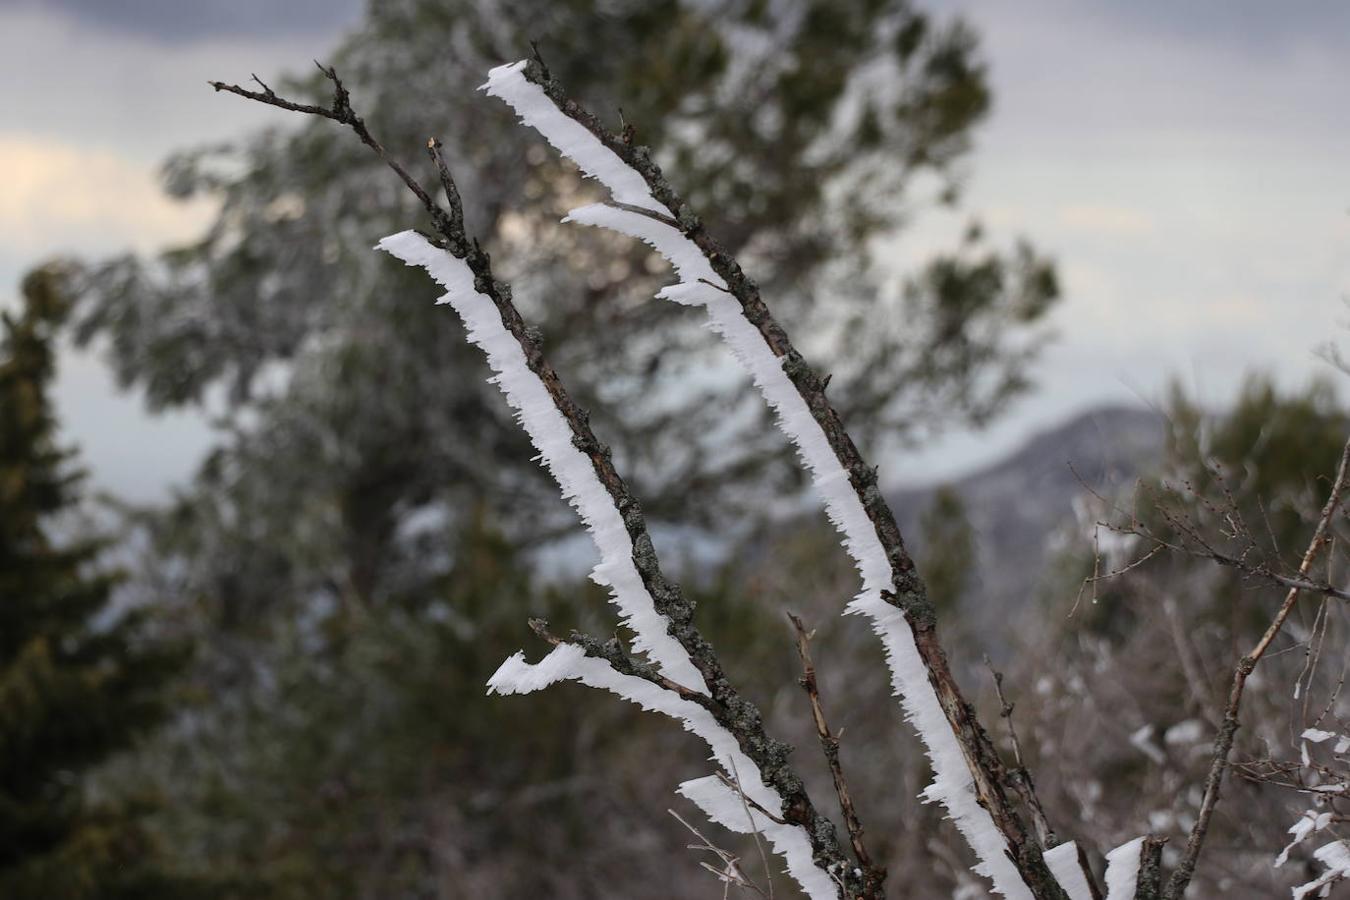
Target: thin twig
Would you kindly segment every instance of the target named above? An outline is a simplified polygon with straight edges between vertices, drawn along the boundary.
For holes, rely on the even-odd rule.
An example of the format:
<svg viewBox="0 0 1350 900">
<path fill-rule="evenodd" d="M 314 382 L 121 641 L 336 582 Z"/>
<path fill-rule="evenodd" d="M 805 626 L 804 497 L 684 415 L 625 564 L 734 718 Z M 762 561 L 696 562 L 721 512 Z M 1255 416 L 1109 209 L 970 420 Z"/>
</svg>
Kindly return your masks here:
<svg viewBox="0 0 1350 900">
<path fill-rule="evenodd" d="M 1263 635 L 1250 652 L 1239 660 L 1235 670 L 1222 725 L 1215 739 L 1213 757 L 1197 819 L 1189 834 L 1187 845 L 1163 895 L 1168 900 L 1180 900 L 1193 876 L 1197 860 L 1205 841 L 1214 811 L 1219 801 L 1222 783 L 1239 724 L 1239 714 L 1247 679 L 1283 628 L 1298 599 L 1300 588 L 1291 587 Z M 1299 578 L 1304 576 L 1327 541 L 1331 521 L 1340 506 L 1350 470 L 1350 440 L 1346 441 L 1341 455 L 1336 475 L 1309 544 L 1302 558 L 1298 571 Z"/>
<path fill-rule="evenodd" d="M 1209 561 L 1237 571 L 1246 578 L 1265 581 L 1273 585 L 1350 602 L 1350 591 L 1334 586 L 1329 580 L 1315 581 L 1306 578 L 1303 569 L 1293 575 L 1278 571 L 1264 562 L 1252 562 L 1247 558 L 1256 553 L 1257 544 L 1221 471 L 1214 472 L 1228 505 L 1221 509 L 1193 487 L 1189 480 L 1182 481 L 1185 491 L 1229 528 L 1223 532 L 1226 537 L 1244 539 L 1243 551 L 1238 557 L 1214 547 L 1185 510 L 1173 510 L 1155 497 L 1154 506 L 1166 524 L 1181 536 L 1181 540 L 1169 540 L 1151 529 L 1133 512 L 1128 512 L 1090 487 L 1071 464 L 1070 469 L 1081 486 L 1112 512 L 1128 519 L 1129 525 L 1100 521 L 1094 525 L 1121 535 L 1141 538 L 1153 545 L 1142 557 L 1111 572 L 1099 573 L 1096 533 L 1094 529 L 1094 572 L 1084 580 L 1083 587 L 1093 584 L 1095 601 L 1095 584 L 1129 572 L 1164 550 Z M 1271 531 L 1271 540 L 1278 554 L 1278 543 Z M 1268 516 L 1265 527 L 1270 530 Z"/>
<path fill-rule="evenodd" d="M 987 654 L 984 661 L 992 676 L 1000 706 L 1000 717 L 1006 722 L 1017 768 L 1007 773 L 1009 782 L 1029 809 L 1042 849 L 1050 849 L 1059 843 L 1057 836 L 1051 827 L 1035 789 L 1034 783 L 1025 762 L 1021 745 L 1012 716 L 1014 705 L 1007 700 L 1003 688 L 1003 674 L 995 669 Z"/>
<path fill-rule="evenodd" d="M 1187 632 L 1175 600 L 1170 594 L 1164 594 L 1161 605 L 1169 626 L 1169 630 L 1192 700 L 1195 705 L 1197 713 L 1209 719 L 1212 725 L 1219 726 L 1219 720 L 1213 708 L 1213 698 L 1209 683 L 1205 676 L 1198 656 Z"/>
<path fill-rule="evenodd" d="M 769 894 L 745 874 L 739 867 L 739 858 L 714 844 L 696 828 L 672 808 L 666 811 L 703 843 L 695 845 L 688 845 L 690 849 L 707 851 L 717 856 L 722 863 L 720 870 L 704 861 L 699 865 L 709 871 L 727 886 L 733 885 L 750 890 L 762 897 L 771 898 Z"/>
<path fill-rule="evenodd" d="M 717 772 L 716 776 L 722 784 L 742 798 L 742 800 L 757 812 L 776 824 L 783 825 L 790 823 L 765 808 L 753 798 L 746 794 L 736 779 L 722 772 Z"/>
<path fill-rule="evenodd" d="M 759 828 L 755 821 L 750 809 L 751 800 L 741 785 L 734 758 L 730 762 L 736 792 L 742 802 L 742 806 L 747 818 L 757 851 L 760 857 L 768 887 L 769 900 L 773 900 L 774 886 L 767 854 L 763 845 Z"/>
<path fill-rule="evenodd" d="M 799 617 L 789 611 L 787 615 L 796 633 L 796 646 L 803 670 L 799 682 L 808 696 L 815 726 L 822 750 L 828 764 L 854 853 L 868 883 L 880 886 L 885 877 L 885 870 L 874 865 L 864 843 L 864 832 L 856 811 L 839 756 L 840 742 L 838 735 L 830 730 L 820 697 L 815 668 L 810 654 L 809 645 L 815 632 L 808 631 Z"/>
<path fill-rule="evenodd" d="M 332 84 L 334 92 L 332 103 L 328 107 L 291 101 L 281 97 L 254 75 L 254 80 L 264 89 L 260 93 L 237 85 L 218 81 L 207 82 L 217 91 L 223 91 L 285 110 L 323 117 L 350 127 L 365 145 L 375 152 L 417 197 L 436 223 L 437 230 L 447 237 L 451 234 L 463 232 L 462 219 L 457 223 L 437 204 L 426 189 L 396 160 L 391 157 L 383 146 L 369 131 L 364 121 L 355 111 L 350 100 L 350 94 L 334 68 L 325 66 L 315 60 L 315 65 Z"/>
<path fill-rule="evenodd" d="M 443 145 L 439 139 L 434 137 L 427 140 L 427 153 L 436 167 L 443 190 L 450 208 L 449 214 L 452 224 L 460 230 L 464 229 L 463 208 L 461 199 L 457 186 L 452 177 L 442 151 Z"/>
</svg>

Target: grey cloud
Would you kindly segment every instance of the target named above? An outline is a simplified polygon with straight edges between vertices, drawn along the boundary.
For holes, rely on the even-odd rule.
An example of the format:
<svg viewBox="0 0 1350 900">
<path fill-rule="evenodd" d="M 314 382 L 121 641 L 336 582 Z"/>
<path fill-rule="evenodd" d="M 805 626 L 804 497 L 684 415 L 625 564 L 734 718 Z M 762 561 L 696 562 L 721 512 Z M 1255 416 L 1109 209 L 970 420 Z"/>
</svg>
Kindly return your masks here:
<svg viewBox="0 0 1350 900">
<path fill-rule="evenodd" d="M 363 0 L 0 0 L 0 7 L 61 12 L 85 26 L 163 41 L 177 42 L 240 37 L 280 37 L 329 33 L 357 22 L 363 9 Z"/>
<path fill-rule="evenodd" d="M 1182 3 L 1160 0 L 1105 0 L 1088 4 L 1079 0 L 1027 0 L 1013 5 L 999 0 L 932 0 L 933 8 L 962 11 L 979 25 L 992 20 L 1022 19 L 1052 22 L 1061 31 L 1066 21 L 1164 39 L 1182 39 L 1197 45 L 1220 46 L 1254 54 L 1284 54 L 1290 50 L 1308 46 L 1344 48 L 1350 29 L 1350 5 L 1341 0 L 1308 0 L 1287 4 L 1258 0 L 1186 0 Z"/>
<path fill-rule="evenodd" d="M 1240 45 L 1257 52 L 1260 48 L 1292 44 L 1333 42 L 1342 46 L 1350 29 L 1350 5 L 1338 0 L 1307 0 L 1294 4 L 1271 3 L 1267 0 L 1191 0 L 1179 3 L 1113 1 L 1110 5 L 1112 17 L 1139 29 L 1203 42 L 1216 41 Z"/>
</svg>

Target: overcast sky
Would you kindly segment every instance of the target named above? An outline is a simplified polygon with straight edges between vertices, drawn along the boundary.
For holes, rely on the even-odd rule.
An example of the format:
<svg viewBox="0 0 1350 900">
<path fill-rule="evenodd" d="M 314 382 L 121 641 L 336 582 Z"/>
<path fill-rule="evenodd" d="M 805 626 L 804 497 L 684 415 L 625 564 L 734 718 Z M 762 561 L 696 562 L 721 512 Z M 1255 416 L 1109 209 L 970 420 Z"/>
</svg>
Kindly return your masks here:
<svg viewBox="0 0 1350 900">
<path fill-rule="evenodd" d="M 950 438 L 915 457 L 886 462 L 892 481 L 947 477 L 1002 454 L 1030 432 L 1100 403 L 1155 403 L 1172 377 L 1212 402 L 1223 402 L 1247 372 L 1266 369 L 1291 386 L 1326 368 L 1313 354 L 1317 346 L 1341 335 L 1350 276 L 1350 119 L 1343 112 L 1350 79 L 1350 3 L 1307 1 L 1291 5 L 1245 0 L 1191 0 L 1185 3 L 967 0 L 932 5 L 963 11 L 984 37 L 997 109 L 979 135 L 966 206 L 982 215 L 996 236 L 1026 235 L 1059 261 L 1066 298 L 1054 317 L 1058 338 L 1036 371 L 1042 388 L 986 435 Z M 100 255 L 127 249 L 148 250 L 200 230 L 210 210 L 166 202 L 157 190 L 155 167 L 171 150 L 231 136 L 283 115 L 251 104 L 213 102 L 206 79 L 267 76 L 326 55 L 361 13 L 356 0 L 0 0 L 0 302 L 12 301 L 24 266 L 54 252 Z M 57 396 L 68 434 L 79 441 L 97 484 L 137 499 L 152 499 L 189 474 L 210 436 L 195 416 L 147 419 L 134 398 L 117 396 L 97 358 L 66 354 Z M 960 222 L 934 220 L 906 234 L 893 252 L 906 265 L 945 245 Z"/>
</svg>

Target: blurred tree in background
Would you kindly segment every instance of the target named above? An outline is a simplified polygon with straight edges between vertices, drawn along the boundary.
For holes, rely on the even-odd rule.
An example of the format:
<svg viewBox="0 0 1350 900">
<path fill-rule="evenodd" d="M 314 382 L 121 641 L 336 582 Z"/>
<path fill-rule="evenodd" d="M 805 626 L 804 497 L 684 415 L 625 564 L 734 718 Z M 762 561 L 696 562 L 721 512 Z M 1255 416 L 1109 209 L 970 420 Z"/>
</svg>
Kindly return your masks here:
<svg viewBox="0 0 1350 900">
<path fill-rule="evenodd" d="M 574 522 L 461 332 L 422 277 L 370 250 L 378 237 L 421 223 L 423 213 L 365 148 L 324 121 L 308 121 L 177 156 L 164 169 L 171 194 L 217 198 L 221 211 L 204 237 L 151 258 L 125 257 L 82 267 L 75 329 L 82 340 L 104 342 L 118 377 L 156 408 L 201 407 L 217 417 L 220 440 L 194 481 L 167 507 L 132 514 L 146 541 L 128 592 L 173 612 L 201 647 L 191 678 L 198 699 L 137 766 L 180 800 L 159 825 L 184 858 L 237 875 L 247 896 L 462 896 L 496 894 L 675 896 L 707 892 L 703 874 L 687 859 L 688 883 L 670 877 L 670 854 L 686 855 L 676 826 L 657 821 L 682 765 L 697 766 L 698 750 L 591 700 L 486 701 L 482 684 L 521 640 L 527 615 L 551 613 L 565 625 L 585 624 L 604 604 L 581 583 Z M 550 357 L 593 418 L 665 539 L 690 538 L 691 569 L 708 567 L 702 529 L 790 510 L 801 477 L 759 403 L 693 315 L 650 297 L 667 276 L 642 247 L 557 221 L 595 189 L 475 90 L 491 66 L 521 57 L 536 40 L 554 73 L 591 107 L 631 124 L 731 252 L 745 263 L 812 360 L 833 374 L 832 391 L 855 436 L 892 451 L 949 426 L 985 423 L 1024 390 L 1057 289 L 1052 267 L 1027 246 L 993 247 L 978 225 L 918 273 L 899 273 L 886 257 L 916 215 L 957 204 L 973 130 L 990 109 L 990 90 L 975 37 L 962 23 L 938 21 L 902 0 L 761 2 L 392 0 L 371 4 L 364 24 L 331 58 L 378 138 L 420 178 L 435 183 L 421 148 L 437 135 L 464 191 L 466 214 L 547 342 Z M 709 575 L 699 621 L 744 658 L 751 692 L 778 685 L 791 648 L 733 569 Z M 288 81 L 290 91 L 327 99 L 318 75 Z"/>
<path fill-rule="evenodd" d="M 989 110 L 989 89 L 973 35 L 961 24 L 938 24 L 903 2 L 561 2 L 552 4 L 400 0 L 372 5 L 365 25 L 333 57 L 375 133 L 419 175 L 434 182 L 422 149 L 429 133 L 440 135 L 461 176 L 470 226 L 498 256 L 526 314 L 542 329 L 552 358 L 594 415 L 658 521 L 693 523 L 746 512 L 799 477 L 761 411 L 692 316 L 650 296 L 663 279 L 644 249 L 557 222 L 592 189 L 474 90 L 490 66 L 516 58 L 536 39 L 559 77 L 594 109 L 623 113 L 696 207 L 708 211 L 724 244 L 748 265 L 796 333 L 816 336 L 808 350 L 833 373 L 838 400 L 864 435 L 915 440 L 944 425 L 987 419 L 1026 386 L 1026 367 L 1042 336 L 1038 326 L 1057 293 L 1052 270 L 1025 246 L 1003 255 L 988 247 L 979 229 L 916 277 L 888 270 L 883 252 L 926 205 L 955 203 L 972 129 Z M 369 601 L 421 573 L 398 524 L 416 509 L 453 517 L 478 502 L 487 502 L 513 536 L 546 536 L 572 524 L 453 322 L 433 308 L 422 280 L 369 250 L 375 238 L 421 222 L 421 213 L 366 149 L 321 120 L 261 133 L 239 145 L 185 152 L 165 169 L 171 193 L 218 197 L 222 211 L 205 238 L 151 260 L 127 258 L 92 267 L 79 324 L 85 338 L 107 337 L 118 376 L 159 407 L 221 399 L 226 426 L 220 452 L 198 487 L 199 499 L 246 508 L 254 528 L 282 519 L 286 560 L 318 559 L 332 547 L 344 562 L 316 584 L 317 565 L 255 562 L 250 583 L 290 597 L 319 586 L 348 600 Z M 249 564 L 218 550 L 218 567 L 233 573 Z M 326 96 L 318 75 L 293 90 Z"/>
<path fill-rule="evenodd" d="M 1124 496 L 1108 498 L 1118 509 L 1093 504 L 1047 579 L 1048 605 L 1035 610 L 1020 630 L 1023 663 L 1014 674 L 1027 696 L 1022 706 L 1034 720 L 1033 753 L 1039 757 L 1038 784 L 1054 819 L 1083 821 L 1085 836 L 1100 848 L 1116 846 L 1146 824 L 1179 844 L 1196 817 L 1214 736 L 1237 660 L 1257 642 L 1285 594 L 1285 588 L 1190 555 L 1166 551 L 1132 568 L 1151 548 L 1146 539 L 1126 539 L 1094 522 L 1127 523 L 1132 514 L 1163 540 L 1180 542 L 1175 522 L 1188 522 L 1235 557 L 1297 564 L 1314 529 L 1350 427 L 1350 416 L 1327 381 L 1296 391 L 1281 391 L 1268 378 L 1253 377 L 1227 410 L 1206 410 L 1176 387 L 1169 402 L 1166 453 L 1158 468 Z M 1346 660 L 1328 658 L 1312 664 L 1320 626 L 1326 648 L 1345 648 L 1350 626 L 1345 604 L 1303 594 L 1289 624 L 1250 681 L 1230 773 L 1194 891 L 1204 897 L 1237 890 L 1240 896 L 1278 896 L 1299 873 L 1270 866 L 1298 812 L 1289 794 L 1242 777 L 1241 764 L 1255 760 L 1298 757 L 1298 736 L 1312 716 L 1334 704 Z M 1334 527 L 1337 538 L 1307 577 L 1340 583 L 1345 575 L 1344 516 Z M 1085 587 L 1083 578 L 1124 569 L 1122 574 Z"/>
<path fill-rule="evenodd" d="M 140 898 L 178 895 L 185 885 L 158 869 L 154 843 L 135 804 L 97 796 L 89 774 L 162 720 L 168 712 L 166 685 L 184 661 L 181 647 L 155 638 L 146 610 L 123 610 L 111 601 L 118 576 L 98 564 L 107 542 L 72 536 L 82 474 L 73 466 L 73 451 L 59 446 L 48 392 L 54 373 L 54 340 L 68 309 L 59 271 L 45 268 L 28 275 L 23 285 L 24 306 L 18 314 L 3 313 L 0 343 L 0 896 L 22 900 L 74 900 L 97 897 Z"/>
<path fill-rule="evenodd" d="M 974 579 L 976 550 L 974 533 L 966 513 L 965 506 L 958 493 L 949 484 L 938 488 L 920 520 L 919 529 L 924 548 L 918 563 L 927 584 L 929 596 L 940 614 L 957 612 L 959 604 Z"/>
</svg>

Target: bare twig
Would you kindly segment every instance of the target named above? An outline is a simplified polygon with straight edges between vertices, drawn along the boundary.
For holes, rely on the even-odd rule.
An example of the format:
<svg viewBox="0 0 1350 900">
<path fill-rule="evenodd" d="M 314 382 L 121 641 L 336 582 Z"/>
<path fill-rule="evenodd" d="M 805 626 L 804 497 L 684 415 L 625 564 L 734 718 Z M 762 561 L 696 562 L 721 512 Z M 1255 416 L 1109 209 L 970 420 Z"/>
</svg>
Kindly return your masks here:
<svg viewBox="0 0 1350 900">
<path fill-rule="evenodd" d="M 776 824 L 784 825 L 788 823 L 771 811 L 766 809 L 743 790 L 737 779 L 720 772 L 716 776 L 721 783 L 740 797 L 743 803 Z"/>
<path fill-rule="evenodd" d="M 427 153 L 436 167 L 443 190 L 450 208 L 449 212 L 451 224 L 459 230 L 464 230 L 463 208 L 461 198 L 457 186 L 452 177 L 442 151 L 443 146 L 440 140 L 434 137 L 427 140 Z"/>
<path fill-rule="evenodd" d="M 1234 569 L 1246 578 L 1265 581 L 1271 585 L 1340 600 L 1350 600 L 1350 591 L 1335 586 L 1328 581 L 1315 581 L 1306 577 L 1306 569 L 1301 568 L 1293 574 L 1283 572 L 1260 560 L 1255 539 L 1241 516 L 1237 502 L 1225 488 L 1227 506 L 1221 510 L 1186 482 L 1185 488 L 1188 494 L 1207 508 L 1221 522 L 1220 531 L 1226 538 L 1243 540 L 1242 552 L 1236 556 L 1215 546 L 1185 511 L 1170 509 L 1165 503 L 1155 500 L 1155 508 L 1169 527 L 1178 534 L 1178 539 L 1170 539 L 1159 534 L 1131 514 L 1128 525 L 1097 521 L 1096 528 L 1105 528 L 1117 534 L 1142 538 L 1151 544 L 1150 549 L 1138 559 L 1114 571 L 1100 574 L 1094 569 L 1094 574 L 1085 580 L 1085 584 L 1111 579 L 1134 569 L 1164 550 L 1212 562 L 1223 567 Z M 1108 503 L 1113 512 L 1122 512 L 1118 506 Z"/>
<path fill-rule="evenodd" d="M 1350 600 L 1350 592 L 1323 581 L 1315 581 L 1302 577 L 1302 567 L 1299 575 L 1286 575 L 1274 570 L 1263 564 L 1253 564 L 1238 558 L 1212 550 L 1198 552 L 1192 548 L 1170 547 L 1198 558 L 1209 560 L 1219 565 L 1235 569 L 1247 577 L 1266 581 L 1272 585 L 1287 588 L 1293 591 L 1325 596 L 1331 598 L 1344 601 Z"/>
<path fill-rule="evenodd" d="M 1156 555 L 1168 548 L 1165 544 L 1158 542 L 1144 554 L 1137 559 L 1107 572 L 1101 572 L 1101 555 L 1099 539 L 1099 532 L 1102 527 L 1120 533 L 1128 533 L 1103 522 L 1098 522 L 1094 524 L 1093 541 L 1093 573 L 1084 578 L 1069 614 L 1070 617 L 1075 614 L 1081 602 L 1083 593 L 1090 585 L 1092 589 L 1091 602 L 1095 605 L 1098 600 L 1097 587 L 1099 583 L 1117 578 L 1145 564 Z"/>
<path fill-rule="evenodd" d="M 772 895 L 768 893 L 745 874 L 739 866 L 739 858 L 714 844 L 685 819 L 672 809 L 666 811 L 702 843 L 688 845 L 690 849 L 705 851 L 714 854 L 722 864 L 720 868 L 713 866 L 705 861 L 699 862 L 701 866 L 724 883 L 724 899 L 727 895 L 725 892 L 733 885 L 751 891 L 759 896 L 771 899 Z"/>
<path fill-rule="evenodd" d="M 753 839 L 762 864 L 769 895 L 769 900 L 773 900 L 774 891 L 772 873 L 769 866 L 768 857 L 764 847 L 759 828 L 755 821 L 750 809 L 751 799 L 740 784 L 739 775 L 734 760 L 731 763 L 735 790 L 742 803 Z M 726 776 L 722 775 L 724 781 Z"/>
<path fill-rule="evenodd" d="M 995 669 L 987 654 L 984 661 L 992 676 L 1000 706 L 1000 717 L 1006 722 L 1017 768 L 1007 772 L 1008 782 L 1022 799 L 1029 811 L 1042 848 L 1049 850 L 1060 842 L 1049 823 L 1035 789 L 1033 780 L 1025 762 L 1021 745 L 1012 716 L 1014 705 L 1008 701 L 1003 689 L 1003 674 Z"/>
<path fill-rule="evenodd" d="M 449 214 L 435 203 L 428 191 L 396 160 L 391 157 L 383 146 L 371 133 L 360 116 L 356 114 L 350 100 L 350 94 L 333 67 L 324 66 L 316 61 L 315 65 L 332 84 L 334 92 L 332 103 L 327 107 L 296 102 L 281 97 L 254 75 L 252 79 L 264 89 L 260 93 L 237 85 L 216 81 L 207 82 L 217 91 L 223 91 L 285 110 L 323 117 L 350 127 L 365 145 L 371 149 L 392 170 L 416 196 L 433 219 L 439 232 L 449 241 L 451 233 L 463 238 L 462 215 L 458 222 L 452 221 Z"/>
<path fill-rule="evenodd" d="M 1236 666 L 1222 724 L 1215 739 L 1212 763 L 1207 778 L 1199 812 L 1181 859 L 1168 882 L 1163 896 L 1168 900 L 1181 900 L 1193 875 L 1197 860 L 1205 841 L 1214 811 L 1218 803 L 1223 779 L 1239 724 L 1239 714 L 1247 679 L 1281 631 L 1298 599 L 1300 588 L 1291 587 L 1261 638 L 1247 655 L 1241 658 Z M 1310 542 L 1302 558 L 1298 571 L 1298 578 L 1304 576 L 1329 538 L 1330 523 L 1340 506 L 1350 470 L 1350 440 L 1346 440 L 1335 477 Z"/>
<path fill-rule="evenodd" d="M 1218 717 L 1213 708 L 1213 698 L 1209 683 L 1205 676 L 1198 656 L 1187 632 L 1175 600 L 1171 595 L 1163 595 L 1161 605 L 1169 626 L 1169 631 L 1194 705 L 1198 714 L 1208 718 L 1211 724 L 1217 727 L 1219 723 Z"/>
<path fill-rule="evenodd" d="M 1243 540 L 1243 551 L 1237 556 L 1217 548 L 1184 510 L 1171 509 L 1155 496 L 1154 506 L 1165 522 L 1180 538 L 1174 540 L 1159 534 L 1149 527 L 1132 511 L 1126 511 L 1091 488 L 1074 469 L 1070 467 L 1079 483 L 1111 512 L 1119 514 L 1128 525 L 1101 521 L 1095 523 L 1095 529 L 1105 528 L 1117 534 L 1141 538 L 1151 545 L 1147 552 L 1133 561 L 1109 572 L 1100 573 L 1097 534 L 1094 530 L 1094 572 L 1084 580 L 1084 587 L 1094 585 L 1094 601 L 1096 583 L 1120 576 L 1142 565 L 1164 550 L 1205 560 L 1237 571 L 1246 578 L 1265 581 L 1272 585 L 1341 600 L 1350 600 L 1350 590 L 1337 587 L 1328 581 L 1309 580 L 1302 569 L 1293 574 L 1282 572 L 1263 561 L 1252 561 L 1251 557 L 1258 555 L 1255 537 L 1243 518 L 1240 507 L 1218 468 L 1212 470 L 1227 502 L 1221 509 L 1193 487 L 1189 480 L 1182 482 L 1186 493 L 1200 503 L 1221 522 L 1220 531 L 1226 538 Z M 1266 517 L 1266 528 L 1278 554 L 1278 542 Z"/>
<path fill-rule="evenodd" d="M 820 697 L 815 668 L 808 648 L 815 631 L 808 631 L 799 617 L 789 611 L 787 615 L 796 633 L 796 646 L 803 670 L 799 682 L 808 696 L 818 737 L 831 774 L 854 854 L 864 873 L 864 880 L 879 887 L 885 878 L 885 870 L 874 864 L 864 842 L 864 832 L 856 811 L 839 756 L 840 742 L 838 735 L 830 730 Z"/>
</svg>

